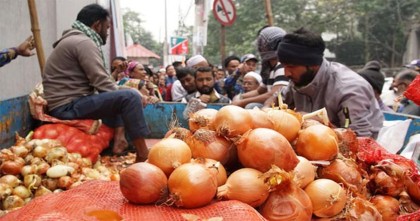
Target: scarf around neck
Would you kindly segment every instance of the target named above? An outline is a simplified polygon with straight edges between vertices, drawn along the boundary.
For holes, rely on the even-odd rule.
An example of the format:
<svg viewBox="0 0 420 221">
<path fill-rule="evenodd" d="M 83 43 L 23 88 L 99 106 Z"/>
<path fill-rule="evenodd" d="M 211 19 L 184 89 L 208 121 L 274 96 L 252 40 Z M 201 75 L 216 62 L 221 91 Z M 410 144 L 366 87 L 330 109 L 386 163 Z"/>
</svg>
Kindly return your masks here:
<svg viewBox="0 0 420 221">
<path fill-rule="evenodd" d="M 105 61 L 102 49 L 103 41 L 99 34 L 92 29 L 81 22 L 77 20 L 72 24 L 72 28 L 76 29 L 82 32 L 87 35 L 90 39 L 92 39 L 98 48 L 100 52 L 102 59 L 104 67 L 106 67 Z"/>
</svg>

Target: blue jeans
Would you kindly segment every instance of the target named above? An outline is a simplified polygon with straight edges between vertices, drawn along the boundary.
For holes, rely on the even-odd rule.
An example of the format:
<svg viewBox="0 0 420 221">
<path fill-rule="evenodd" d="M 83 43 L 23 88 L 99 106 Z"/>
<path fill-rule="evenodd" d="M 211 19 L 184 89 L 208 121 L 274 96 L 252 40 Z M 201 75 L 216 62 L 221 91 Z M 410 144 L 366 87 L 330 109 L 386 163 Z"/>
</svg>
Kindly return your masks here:
<svg viewBox="0 0 420 221">
<path fill-rule="evenodd" d="M 111 92 L 106 92 L 80 98 L 76 99 L 69 103 L 56 108 L 49 112 L 50 115 L 63 120 L 86 119 L 102 119 L 105 124 L 111 127 L 117 127 L 124 126 L 129 138 L 133 140 L 138 138 L 142 138 L 151 133 L 145 121 L 141 99 L 141 96 L 136 91 L 129 89 L 124 89 Z"/>
</svg>

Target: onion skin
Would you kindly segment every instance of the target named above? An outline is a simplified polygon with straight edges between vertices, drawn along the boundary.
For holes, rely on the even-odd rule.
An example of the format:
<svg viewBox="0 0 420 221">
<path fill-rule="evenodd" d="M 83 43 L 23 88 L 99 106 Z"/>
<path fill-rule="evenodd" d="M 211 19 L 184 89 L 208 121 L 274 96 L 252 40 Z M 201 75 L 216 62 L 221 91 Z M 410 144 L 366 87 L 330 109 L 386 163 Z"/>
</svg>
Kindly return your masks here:
<svg viewBox="0 0 420 221">
<path fill-rule="evenodd" d="M 311 183 L 304 189 L 307 194 L 311 200 L 313 207 L 313 214 L 317 216 L 322 218 L 335 216 L 341 212 L 345 206 L 347 198 L 345 191 L 340 185 L 333 181 L 328 179 L 317 179 Z"/>
<path fill-rule="evenodd" d="M 149 152 L 148 158 L 148 162 L 160 168 L 168 177 L 172 173 L 174 169 L 185 163 L 190 162 L 192 155 L 190 147 L 183 141 L 179 139 L 173 138 L 166 138 L 153 145 Z"/>
<path fill-rule="evenodd" d="M 294 169 L 295 177 L 294 176 L 295 183 L 299 186 L 297 187 L 303 188 L 305 187 L 315 179 L 316 175 L 316 167 L 311 164 L 307 159 L 301 156 L 296 156 L 299 160 L 299 162 Z"/>
<path fill-rule="evenodd" d="M 292 188 L 292 190 L 286 191 L 282 190 L 278 190 L 270 193 L 269 197 L 261 207 L 260 212 L 265 218 L 271 221 L 278 221 L 301 220 L 311 220 L 313 210 L 311 201 L 306 192 L 301 189 L 302 188 Z"/>
<path fill-rule="evenodd" d="M 273 164 L 286 171 L 290 171 L 293 170 L 299 161 L 290 144 L 285 137 L 276 131 L 265 128 L 258 128 L 248 132 L 236 143 L 239 159 L 243 166 L 256 169 L 262 172 L 265 172 L 269 170 Z"/>
<path fill-rule="evenodd" d="M 171 138 L 176 138 L 184 141 L 189 137 L 192 135 L 191 131 L 185 128 L 179 127 L 175 127 L 171 129 L 165 134 L 164 138 L 168 138 L 172 135 L 174 136 Z"/>
<path fill-rule="evenodd" d="M 192 133 L 201 128 L 212 129 L 213 129 L 213 123 L 215 119 L 215 117 L 218 111 L 215 109 L 208 108 L 204 108 L 204 109 L 199 110 L 191 115 L 189 119 L 189 128 Z"/>
<path fill-rule="evenodd" d="M 330 128 L 324 125 L 312 125 L 305 129 L 300 131 L 296 142 L 295 149 L 297 154 L 306 158 L 309 160 L 333 160 L 337 156 L 338 152 L 338 147 L 337 138 L 335 132 Z"/>
<path fill-rule="evenodd" d="M 272 121 L 273 125 L 272 129 L 280 133 L 281 134 L 290 142 L 294 141 L 297 137 L 300 129 L 301 128 L 301 124 L 297 118 L 291 114 L 283 110 L 271 110 L 267 112 L 267 113 L 269 120 Z"/>
<path fill-rule="evenodd" d="M 168 187 L 170 194 L 170 198 L 176 206 L 186 208 L 196 208 L 204 206 L 210 203 L 216 194 L 217 188 L 217 181 L 215 176 L 210 173 L 209 169 L 204 166 L 200 164 L 194 163 L 186 163 L 175 169 L 170 176 L 168 180 Z"/>
<path fill-rule="evenodd" d="M 253 207 L 257 207 L 264 203 L 268 197 L 270 188 L 264 181 L 262 177 L 263 173 L 255 169 L 249 168 L 242 168 L 232 173 L 228 178 L 225 185 L 218 187 L 217 192 L 217 199 L 237 200 L 248 204 Z"/>
<path fill-rule="evenodd" d="M 249 130 L 253 128 L 252 119 L 248 111 L 238 106 L 230 105 L 226 105 L 220 109 L 217 113 L 215 117 L 214 124 L 214 128 L 218 135 L 223 136 L 230 138 L 234 138 L 243 134 Z"/>
<path fill-rule="evenodd" d="M 374 205 L 382 216 L 382 219 L 385 221 L 397 220 L 398 215 L 399 217 L 400 206 L 399 201 L 391 196 L 375 195 L 370 200 L 370 202 L 374 204 Z"/>
<path fill-rule="evenodd" d="M 123 170 L 120 175 L 120 190 L 123 195 L 129 202 L 137 204 L 148 204 L 153 203 L 159 200 L 163 195 L 166 189 L 167 185 L 167 178 L 161 169 L 154 165 L 149 163 L 142 162 L 140 163 L 136 163 Z"/>
</svg>

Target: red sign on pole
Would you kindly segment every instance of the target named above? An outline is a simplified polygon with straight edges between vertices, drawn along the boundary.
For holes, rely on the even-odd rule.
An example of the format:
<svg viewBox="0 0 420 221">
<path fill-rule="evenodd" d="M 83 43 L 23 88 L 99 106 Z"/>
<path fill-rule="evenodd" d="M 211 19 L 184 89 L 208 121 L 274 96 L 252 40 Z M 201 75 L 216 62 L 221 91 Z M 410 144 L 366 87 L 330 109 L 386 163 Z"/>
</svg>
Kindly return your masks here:
<svg viewBox="0 0 420 221">
<path fill-rule="evenodd" d="M 218 22 L 225 26 L 229 26 L 233 24 L 236 18 L 236 10 L 232 0 L 214 0 L 213 7 L 213 13 L 215 17 Z"/>
</svg>

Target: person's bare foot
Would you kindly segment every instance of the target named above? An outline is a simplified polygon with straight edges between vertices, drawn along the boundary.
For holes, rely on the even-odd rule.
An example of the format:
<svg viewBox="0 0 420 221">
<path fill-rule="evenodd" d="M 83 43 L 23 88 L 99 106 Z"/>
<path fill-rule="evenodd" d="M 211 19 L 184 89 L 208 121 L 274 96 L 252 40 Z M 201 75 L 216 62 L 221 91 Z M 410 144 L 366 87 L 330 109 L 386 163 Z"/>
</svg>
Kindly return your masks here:
<svg viewBox="0 0 420 221">
<path fill-rule="evenodd" d="M 136 162 L 143 162 L 147 160 L 148 159 L 148 155 L 149 151 L 145 142 L 145 139 L 143 138 L 137 138 L 139 139 L 135 139 L 133 142 L 134 145 L 136 150 Z"/>
<path fill-rule="evenodd" d="M 125 132 L 124 127 L 116 127 L 114 131 L 114 143 L 112 149 L 113 154 L 120 155 L 127 149 L 128 145 L 128 143 L 125 137 Z"/>
</svg>

